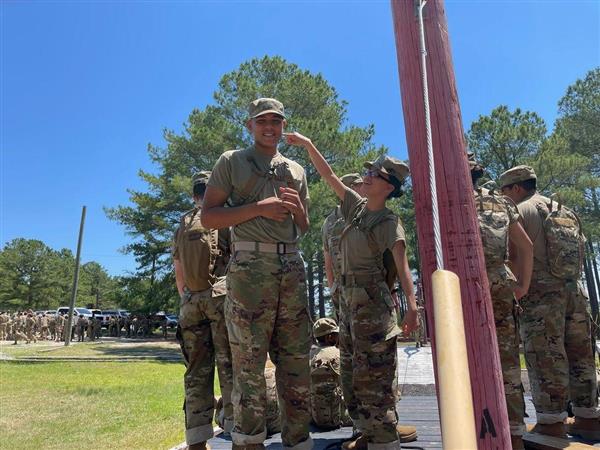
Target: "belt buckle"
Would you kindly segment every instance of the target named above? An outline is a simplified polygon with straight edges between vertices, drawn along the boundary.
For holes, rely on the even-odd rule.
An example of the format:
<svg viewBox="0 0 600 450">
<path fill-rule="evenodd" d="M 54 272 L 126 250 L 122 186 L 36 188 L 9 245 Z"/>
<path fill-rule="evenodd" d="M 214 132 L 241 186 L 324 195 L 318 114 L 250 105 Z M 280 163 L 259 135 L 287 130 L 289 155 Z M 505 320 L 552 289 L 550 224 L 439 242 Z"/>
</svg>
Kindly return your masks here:
<svg viewBox="0 0 600 450">
<path fill-rule="evenodd" d="M 276 245 L 277 254 L 282 255 L 282 254 L 286 254 L 286 243 L 280 242 L 279 241 Z M 280 250 L 281 247 L 284 250 Z"/>
</svg>

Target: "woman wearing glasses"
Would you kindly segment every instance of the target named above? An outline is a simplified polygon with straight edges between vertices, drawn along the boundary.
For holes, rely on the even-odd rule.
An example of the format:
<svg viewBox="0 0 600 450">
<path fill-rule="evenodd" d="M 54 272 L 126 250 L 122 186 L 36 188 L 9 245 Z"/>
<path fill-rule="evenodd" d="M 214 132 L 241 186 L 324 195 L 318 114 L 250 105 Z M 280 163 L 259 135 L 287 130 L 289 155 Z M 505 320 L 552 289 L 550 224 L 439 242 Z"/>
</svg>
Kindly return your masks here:
<svg viewBox="0 0 600 450">
<path fill-rule="evenodd" d="M 360 422 L 354 425 L 363 433 L 358 439 L 345 444 L 344 448 L 351 450 L 369 448 L 383 450 L 400 448 L 395 407 L 396 347 L 396 336 L 400 335 L 394 302 L 389 288 L 385 281 L 383 255 L 386 250 L 391 251 L 398 273 L 399 282 L 407 299 L 408 309 L 402 326 L 405 335 L 414 330 L 418 323 L 417 309 L 410 270 L 408 266 L 404 230 L 398 217 L 386 207 L 386 200 L 402 195 L 402 186 L 409 174 L 408 166 L 395 158 L 382 156 L 375 161 L 364 163 L 367 170 L 363 178 L 363 198 L 343 184 L 309 138 L 297 133 L 290 133 L 284 135 L 288 144 L 303 147 L 308 153 L 310 158 L 323 180 L 327 182 L 342 202 L 341 209 L 347 225 L 341 236 L 343 299 L 340 317 L 340 347 L 342 357 L 341 366 L 352 367 L 353 387 Z M 352 362 L 344 361 L 344 354 L 352 356 Z"/>
</svg>

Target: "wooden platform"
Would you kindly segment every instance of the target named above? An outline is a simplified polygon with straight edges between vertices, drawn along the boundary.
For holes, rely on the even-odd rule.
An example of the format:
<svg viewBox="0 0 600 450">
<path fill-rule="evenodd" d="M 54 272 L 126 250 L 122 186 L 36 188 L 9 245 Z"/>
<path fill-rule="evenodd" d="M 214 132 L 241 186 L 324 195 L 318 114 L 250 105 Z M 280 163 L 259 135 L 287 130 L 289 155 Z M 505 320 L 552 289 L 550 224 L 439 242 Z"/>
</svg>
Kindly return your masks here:
<svg viewBox="0 0 600 450">
<path fill-rule="evenodd" d="M 418 440 L 412 443 L 403 444 L 403 447 L 408 446 L 429 450 L 442 449 L 441 434 L 439 421 L 437 399 L 433 396 L 407 396 L 402 399 L 398 407 L 401 423 L 415 425 L 418 432 Z M 340 442 L 351 437 L 352 428 L 342 428 L 337 430 L 322 432 L 316 429 L 311 429 L 311 435 L 314 442 L 314 450 L 323 450 L 330 445 Z M 231 449 L 231 441 L 218 436 L 209 441 L 213 450 Z M 269 450 L 282 449 L 280 433 L 266 440 L 265 445 Z M 526 406 L 529 417 L 525 419 L 528 424 L 535 424 L 535 412 L 530 397 L 526 397 Z M 600 443 L 593 446 L 578 443 L 574 439 L 569 446 L 557 447 L 573 450 L 581 450 L 591 448 L 600 448 Z M 540 446 L 539 449 L 550 448 Z"/>
</svg>

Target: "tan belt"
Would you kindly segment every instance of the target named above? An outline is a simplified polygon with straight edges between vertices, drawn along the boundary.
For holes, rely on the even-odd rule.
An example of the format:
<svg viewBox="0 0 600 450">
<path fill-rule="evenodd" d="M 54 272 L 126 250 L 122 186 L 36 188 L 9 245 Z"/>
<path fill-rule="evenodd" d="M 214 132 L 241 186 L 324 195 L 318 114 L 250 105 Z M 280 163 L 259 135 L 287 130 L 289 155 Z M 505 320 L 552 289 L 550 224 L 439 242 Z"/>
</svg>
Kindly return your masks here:
<svg viewBox="0 0 600 450">
<path fill-rule="evenodd" d="M 278 243 L 267 243 L 247 241 L 241 241 L 232 243 L 233 251 L 254 251 L 266 253 L 283 254 L 290 254 L 298 252 L 298 247 L 296 244 Z"/>
<path fill-rule="evenodd" d="M 342 285 L 346 287 L 355 286 L 364 287 L 384 280 L 384 276 L 380 273 L 358 273 L 356 274 L 345 274 L 341 276 Z"/>
</svg>

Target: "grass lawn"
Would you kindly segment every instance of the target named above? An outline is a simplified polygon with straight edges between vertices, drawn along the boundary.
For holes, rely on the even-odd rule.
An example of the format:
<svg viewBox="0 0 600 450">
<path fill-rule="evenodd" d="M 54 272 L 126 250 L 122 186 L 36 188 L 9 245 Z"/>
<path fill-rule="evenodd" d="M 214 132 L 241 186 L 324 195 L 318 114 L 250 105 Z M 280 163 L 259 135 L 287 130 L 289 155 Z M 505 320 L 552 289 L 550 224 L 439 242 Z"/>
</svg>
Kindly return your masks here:
<svg viewBox="0 0 600 450">
<path fill-rule="evenodd" d="M 183 388 L 183 363 L 171 362 L 46 362 L 40 363 L 0 363 L 0 449 L 54 449 L 77 448 L 138 449 L 167 449 L 184 441 Z M 215 395 L 219 393 L 218 380 L 215 380 Z"/>
</svg>

